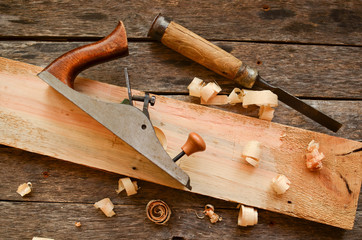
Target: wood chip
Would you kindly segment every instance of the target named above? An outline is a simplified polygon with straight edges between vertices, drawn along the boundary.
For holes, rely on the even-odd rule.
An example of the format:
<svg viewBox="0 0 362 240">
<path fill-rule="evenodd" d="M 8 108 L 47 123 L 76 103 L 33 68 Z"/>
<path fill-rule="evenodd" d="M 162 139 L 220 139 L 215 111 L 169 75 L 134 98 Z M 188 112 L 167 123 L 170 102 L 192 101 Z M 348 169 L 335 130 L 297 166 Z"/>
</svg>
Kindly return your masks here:
<svg viewBox="0 0 362 240">
<path fill-rule="evenodd" d="M 241 226 L 245 227 L 248 226 L 252 226 L 258 223 L 258 214 L 257 210 L 252 207 L 248 207 L 243 205 L 241 205 L 238 218 L 238 225 Z"/>
<path fill-rule="evenodd" d="M 117 194 L 118 194 L 124 190 L 126 190 L 127 196 L 128 196 L 132 195 L 137 194 L 138 186 L 136 181 L 130 181 L 132 180 L 128 177 L 124 178 L 120 178 L 118 182 L 118 189 L 116 189 Z"/>
<path fill-rule="evenodd" d="M 165 135 L 161 129 L 157 127 L 154 126 L 154 128 L 156 135 L 162 146 L 166 151 L 167 149 L 167 140 Z"/>
<path fill-rule="evenodd" d="M 221 90 L 220 86 L 218 86 L 215 82 L 211 82 L 206 85 L 207 86 L 202 87 L 201 91 L 200 92 L 201 98 L 202 98 L 204 102 L 208 102 L 209 100 L 210 99 L 216 96 Z"/>
<path fill-rule="evenodd" d="M 211 98 L 210 98 L 206 103 L 202 97 L 201 99 L 201 104 L 206 105 L 227 105 L 228 103 L 228 96 L 226 95 L 217 95 Z"/>
<path fill-rule="evenodd" d="M 210 218 L 210 222 L 213 223 L 215 223 L 222 220 L 222 219 L 223 218 L 219 217 L 220 216 L 213 211 L 215 210 L 213 205 L 209 204 L 208 203 L 205 207 L 204 214 L 208 216 Z"/>
<path fill-rule="evenodd" d="M 27 182 L 29 183 L 24 183 L 18 186 L 17 193 L 21 195 L 22 197 L 25 196 L 25 195 L 30 193 L 32 189 L 32 185 L 31 182 Z"/>
<path fill-rule="evenodd" d="M 107 217 L 111 217 L 115 215 L 115 214 L 114 210 L 113 212 L 114 206 L 110 199 L 109 198 L 105 198 L 99 201 L 94 204 L 95 208 L 100 209 Z"/>
<path fill-rule="evenodd" d="M 261 152 L 260 145 L 261 145 L 260 142 L 256 141 L 250 141 L 248 142 L 247 142 L 243 149 L 242 154 L 242 158 L 250 164 L 255 167 L 257 167 L 259 163 L 259 160 Z"/>
<path fill-rule="evenodd" d="M 307 148 L 307 152 L 305 157 L 306 159 L 306 164 L 307 168 L 311 171 L 316 171 L 321 169 L 322 167 L 322 159 L 326 158 L 325 157 L 325 155 L 321 152 L 319 152 L 319 143 L 318 143 L 313 140 L 308 144 Z"/>
<path fill-rule="evenodd" d="M 239 88 L 234 88 L 232 92 L 229 94 L 228 98 L 228 102 L 232 105 L 234 105 L 238 103 L 242 103 L 243 102 L 243 98 L 244 94 Z"/>
<path fill-rule="evenodd" d="M 189 95 L 192 96 L 198 97 L 202 96 L 200 94 L 202 87 L 204 87 L 205 84 L 203 80 L 196 77 L 195 77 L 192 82 L 191 82 L 187 88 L 189 89 Z"/>
<path fill-rule="evenodd" d="M 272 107 L 266 106 L 260 106 L 259 113 L 258 112 L 259 119 L 270 121 L 273 119 L 274 115 L 274 111 L 275 111 Z"/>
<path fill-rule="evenodd" d="M 278 106 L 278 96 L 269 90 L 255 91 L 247 90 L 246 92 L 244 89 L 243 103 L 243 107 L 246 107 L 250 105 L 265 106 L 274 107 Z"/>
<path fill-rule="evenodd" d="M 160 200 L 152 200 L 147 204 L 146 208 L 146 212 L 148 219 L 157 224 L 162 225 L 166 224 L 170 218 L 171 214 L 171 210 L 167 204 L 164 201 Z"/>
<path fill-rule="evenodd" d="M 289 188 L 291 183 L 289 179 L 285 176 L 281 174 L 279 174 L 273 178 L 272 181 L 272 187 L 274 191 L 278 194 L 284 194 Z"/>
</svg>

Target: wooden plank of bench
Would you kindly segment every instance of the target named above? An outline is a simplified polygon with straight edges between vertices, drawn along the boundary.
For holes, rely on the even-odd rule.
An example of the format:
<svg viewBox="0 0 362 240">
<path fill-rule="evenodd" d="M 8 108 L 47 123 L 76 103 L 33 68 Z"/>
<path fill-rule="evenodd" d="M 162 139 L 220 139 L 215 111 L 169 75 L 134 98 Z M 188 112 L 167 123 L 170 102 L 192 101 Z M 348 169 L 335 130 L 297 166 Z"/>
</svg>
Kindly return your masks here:
<svg viewBox="0 0 362 240">
<path fill-rule="evenodd" d="M 164 1 L 154 1 L 146 7 L 142 2 L 133 1 L 125 3 L 111 2 L 105 7 L 101 1 L 90 0 L 85 3 L 74 1 L 64 3 L 55 1 L 41 3 L 37 2 L 30 2 L 12 1 L 6 0 L 0 6 L 0 12 L 3 16 L 1 22 L 3 26 L 1 36 L 27 36 L 32 37 L 36 36 L 57 37 L 61 39 L 106 36 L 115 26 L 118 20 L 123 20 L 130 38 L 145 38 L 155 16 L 160 12 L 205 38 L 214 39 L 272 42 L 286 42 L 361 45 L 361 5 L 358 0 L 350 1 L 346 5 L 344 2 L 323 0 L 317 2 L 311 1 L 290 1 L 286 3 L 282 1 L 250 1 L 236 2 L 230 1 L 221 3 L 215 0 L 202 2 L 178 1 L 174 2 Z"/>
<path fill-rule="evenodd" d="M 301 45 L 265 44 L 214 41 L 213 43 L 228 51 L 252 67 L 258 69 L 263 77 L 272 84 L 283 88 L 294 95 L 306 98 L 349 99 L 361 99 L 360 81 L 362 77 L 362 63 L 355 60 L 362 56 L 362 48 L 339 46 Z M 114 85 L 126 86 L 122 68 L 127 67 L 132 85 L 135 89 L 157 93 L 174 93 L 183 94 L 187 93 L 187 87 L 194 75 L 206 81 L 217 81 L 227 95 L 235 86 L 234 82 L 222 77 L 166 47 L 159 43 L 151 42 L 129 42 L 130 56 L 83 71 L 81 76 Z M 45 67 L 49 63 L 67 51 L 86 44 L 88 42 L 57 42 L 5 41 L 0 43 L 1 56 Z"/>
<path fill-rule="evenodd" d="M 164 131 L 168 140 L 168 152 L 172 157 L 178 153 L 189 132 L 196 131 L 202 135 L 208 146 L 206 151 L 184 159 L 180 161 L 180 166 L 190 175 L 193 192 L 257 207 L 348 229 L 352 229 L 361 185 L 360 149 L 362 144 L 358 142 L 260 120 L 248 117 L 158 96 L 156 105 L 150 108 L 150 115 L 153 123 Z M 135 177 L 175 188 L 182 188 L 148 160 L 138 154 L 102 126 L 49 87 L 35 75 L 42 69 L 31 65 L 0 58 L 0 125 L 3 137 L 0 143 L 7 145 L 77 163 Z M 126 97 L 126 89 L 85 79 L 78 79 L 76 87 L 79 91 L 106 101 L 119 102 Z M 306 146 L 313 139 L 321 144 L 321 150 L 326 156 L 324 167 L 320 172 L 312 173 L 305 168 L 304 154 Z M 248 140 L 257 140 L 263 143 L 262 163 L 256 169 L 243 162 L 240 158 L 242 148 Z M 284 174 L 292 181 L 292 187 L 283 196 L 276 196 L 270 188 L 270 180 L 278 173 Z"/>
</svg>

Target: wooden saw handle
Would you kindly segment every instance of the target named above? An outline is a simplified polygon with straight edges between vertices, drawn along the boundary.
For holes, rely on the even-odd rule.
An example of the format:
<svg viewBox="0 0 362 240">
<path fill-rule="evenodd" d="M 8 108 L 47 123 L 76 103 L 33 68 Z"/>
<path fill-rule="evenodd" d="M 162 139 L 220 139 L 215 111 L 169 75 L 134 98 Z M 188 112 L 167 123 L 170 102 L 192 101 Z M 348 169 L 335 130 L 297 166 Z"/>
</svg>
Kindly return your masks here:
<svg viewBox="0 0 362 240">
<path fill-rule="evenodd" d="M 159 14 L 155 19 L 149 31 L 148 36 L 158 40 L 168 47 L 213 71 L 227 78 L 232 80 L 245 87 L 251 88 L 256 80 L 257 71 L 248 67 L 241 61 L 229 53 L 180 25 L 172 21 L 169 21 Z"/>
<path fill-rule="evenodd" d="M 68 52 L 56 59 L 43 70 L 48 72 L 67 85 L 72 88 L 74 87 L 74 80 L 80 72 L 92 66 L 118 58 L 128 56 L 128 46 L 125 28 L 122 22 L 120 21 L 116 28 L 109 35 L 97 42 L 79 47 Z"/>
</svg>

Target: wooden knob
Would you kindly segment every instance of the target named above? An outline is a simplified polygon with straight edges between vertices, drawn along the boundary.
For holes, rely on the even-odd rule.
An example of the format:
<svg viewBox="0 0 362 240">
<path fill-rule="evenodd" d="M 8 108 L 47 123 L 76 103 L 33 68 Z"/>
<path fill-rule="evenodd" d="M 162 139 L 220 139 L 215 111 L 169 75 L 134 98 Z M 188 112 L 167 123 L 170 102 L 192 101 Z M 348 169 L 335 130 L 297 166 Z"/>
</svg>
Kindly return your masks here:
<svg viewBox="0 0 362 240">
<path fill-rule="evenodd" d="M 204 141 L 201 136 L 194 132 L 191 132 L 188 137 L 187 141 L 186 142 L 181 148 L 185 153 L 188 156 L 196 152 L 203 151 L 206 149 L 206 145 Z"/>
</svg>

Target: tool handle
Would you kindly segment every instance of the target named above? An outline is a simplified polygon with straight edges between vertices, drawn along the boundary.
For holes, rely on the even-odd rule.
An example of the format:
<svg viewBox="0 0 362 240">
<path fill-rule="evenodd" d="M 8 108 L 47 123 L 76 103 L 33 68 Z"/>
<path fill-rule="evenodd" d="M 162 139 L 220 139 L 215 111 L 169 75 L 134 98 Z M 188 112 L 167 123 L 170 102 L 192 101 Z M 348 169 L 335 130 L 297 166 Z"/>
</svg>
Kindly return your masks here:
<svg viewBox="0 0 362 240">
<path fill-rule="evenodd" d="M 256 80 L 257 72 L 247 66 L 241 61 L 229 53 L 180 25 L 172 21 L 170 22 L 159 14 L 155 19 L 148 34 L 149 36 L 162 42 L 163 44 L 181 54 L 195 61 L 209 69 L 227 78 L 235 81 L 245 87 L 251 88 L 255 81 Z"/>
<path fill-rule="evenodd" d="M 109 35 L 97 42 L 79 47 L 68 52 L 56 59 L 43 70 L 48 72 L 67 85 L 72 88 L 74 87 L 74 80 L 80 72 L 92 66 L 118 58 L 128 56 L 128 46 L 125 28 L 122 22 L 120 21 L 116 28 Z"/>
<path fill-rule="evenodd" d="M 194 132 L 191 132 L 188 137 L 187 141 L 186 142 L 181 148 L 185 153 L 188 156 L 196 152 L 204 151 L 206 149 L 206 145 L 204 141 L 201 136 Z"/>
</svg>

